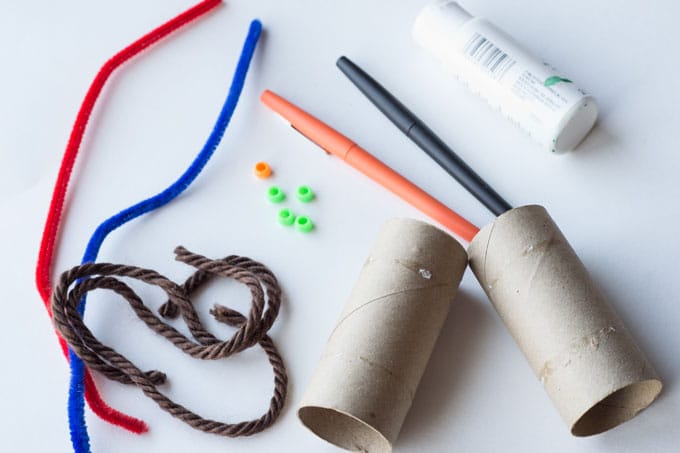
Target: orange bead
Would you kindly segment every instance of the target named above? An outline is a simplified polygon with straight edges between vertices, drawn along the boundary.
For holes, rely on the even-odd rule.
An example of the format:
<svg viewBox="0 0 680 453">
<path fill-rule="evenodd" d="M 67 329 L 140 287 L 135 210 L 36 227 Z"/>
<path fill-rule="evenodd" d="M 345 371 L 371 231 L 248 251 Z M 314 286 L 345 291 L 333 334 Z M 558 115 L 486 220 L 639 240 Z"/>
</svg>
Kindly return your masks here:
<svg viewBox="0 0 680 453">
<path fill-rule="evenodd" d="M 265 179 L 269 177 L 270 176 L 272 172 L 271 168 L 268 163 L 264 162 L 259 162 L 257 163 L 256 163 L 254 168 L 254 172 L 257 177 L 261 179 Z"/>
</svg>

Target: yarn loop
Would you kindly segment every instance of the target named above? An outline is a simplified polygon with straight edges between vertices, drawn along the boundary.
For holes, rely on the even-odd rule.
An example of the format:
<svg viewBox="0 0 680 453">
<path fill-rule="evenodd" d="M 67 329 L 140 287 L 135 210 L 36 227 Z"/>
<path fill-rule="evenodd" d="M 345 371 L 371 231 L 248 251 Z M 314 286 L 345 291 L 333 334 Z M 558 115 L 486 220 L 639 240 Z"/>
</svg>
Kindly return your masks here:
<svg viewBox="0 0 680 453">
<path fill-rule="evenodd" d="M 220 260 L 213 260 L 179 247 L 175 250 L 176 259 L 198 270 L 180 286 L 154 270 L 125 265 L 102 263 L 87 263 L 63 272 L 54 291 L 51 305 L 55 327 L 73 350 L 87 366 L 120 383 L 137 386 L 164 410 L 197 430 L 229 437 L 248 436 L 262 431 L 274 423 L 280 414 L 287 395 L 287 374 L 282 358 L 268 333 L 278 315 L 281 303 L 281 289 L 275 276 L 266 266 L 249 258 L 232 255 Z M 86 326 L 77 308 L 81 300 L 87 293 L 97 289 L 109 290 L 125 299 L 136 314 L 149 328 L 192 357 L 207 360 L 222 359 L 259 344 L 266 354 L 274 372 L 274 390 L 268 410 L 260 418 L 231 424 L 206 419 L 170 399 L 157 389 L 166 381 L 166 375 L 158 370 L 144 371 L 112 348 L 101 343 Z M 221 340 L 205 329 L 191 300 L 191 294 L 216 276 L 232 279 L 246 285 L 251 293 L 252 303 L 247 316 L 224 305 L 215 305 L 210 313 L 218 321 L 238 329 L 228 340 Z M 193 338 L 189 338 L 162 320 L 148 308 L 135 292 L 121 277 L 126 277 L 161 288 L 167 296 L 166 309 L 181 316 Z"/>
</svg>

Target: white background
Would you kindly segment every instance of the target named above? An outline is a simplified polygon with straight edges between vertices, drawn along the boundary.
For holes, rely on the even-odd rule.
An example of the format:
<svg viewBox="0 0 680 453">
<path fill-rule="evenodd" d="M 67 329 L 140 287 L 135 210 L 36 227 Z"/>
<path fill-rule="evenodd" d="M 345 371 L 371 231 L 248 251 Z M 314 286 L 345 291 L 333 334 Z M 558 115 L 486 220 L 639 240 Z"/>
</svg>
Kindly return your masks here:
<svg viewBox="0 0 680 453">
<path fill-rule="evenodd" d="M 236 114 L 217 153 L 193 187 L 170 205 L 113 233 L 103 246 L 99 259 L 153 268 L 179 281 L 191 270 L 173 260 L 172 249 L 179 244 L 211 257 L 242 253 L 268 264 L 280 279 L 285 292 L 284 308 L 271 333 L 286 360 L 290 376 L 289 399 L 280 420 L 269 430 L 252 438 L 226 439 L 195 431 L 160 410 L 137 389 L 97 379 L 106 400 L 117 408 L 148 421 L 152 430 L 140 438 L 104 423 L 87 411 L 94 452 L 198 451 L 203 452 L 338 451 L 301 427 L 294 410 L 382 222 L 397 215 L 425 219 L 419 212 L 302 138 L 258 102 L 259 92 L 269 87 L 328 122 L 479 226 L 492 221 L 491 215 L 394 127 L 333 66 L 338 56 L 346 54 L 394 92 L 514 205 L 537 203 L 546 205 L 665 381 L 660 400 L 633 420 L 605 434 L 583 440 L 572 437 L 471 274 L 467 272 L 395 448 L 396 452 L 676 452 L 680 441 L 678 258 L 680 108 L 678 90 L 679 4 L 670 0 L 653 2 L 576 0 L 569 2 L 468 0 L 464 5 L 474 14 L 488 17 L 597 97 L 602 108 L 599 123 L 578 151 L 559 157 L 549 154 L 452 78 L 410 38 L 411 23 L 426 0 L 389 1 L 234 0 L 123 67 L 110 81 L 96 109 L 74 175 L 54 271 L 59 272 L 78 263 L 91 232 L 106 217 L 170 184 L 185 168 L 203 144 L 221 107 L 250 19 L 258 16 L 266 27 Z M 69 451 L 65 402 L 68 371 L 34 285 L 34 269 L 40 237 L 58 165 L 81 100 L 100 65 L 122 47 L 192 4 L 187 0 L 2 2 L 0 9 L 0 192 L 3 283 L 1 344 L 4 357 L 0 381 L 0 451 Z M 271 394 L 271 372 L 260 349 L 214 363 L 192 360 L 147 330 L 123 302 L 105 293 L 90 297 L 87 322 L 98 336 L 144 368 L 168 372 L 168 394 L 203 415 L 231 422 L 260 416 Z M 268 184 L 252 177 L 252 164 L 266 159 L 276 170 L 274 182 L 290 192 L 299 184 L 308 183 L 319 196 L 309 207 L 290 202 L 291 209 L 310 214 L 319 226 L 315 234 L 303 235 L 280 227 L 263 195 Z M 198 306 L 203 314 L 217 300 L 244 311 L 250 302 L 245 288 L 223 281 L 202 294 Z M 152 307 L 162 303 L 158 290 L 143 288 L 141 294 Z M 212 322 L 211 328 L 225 338 L 231 331 Z"/>
</svg>

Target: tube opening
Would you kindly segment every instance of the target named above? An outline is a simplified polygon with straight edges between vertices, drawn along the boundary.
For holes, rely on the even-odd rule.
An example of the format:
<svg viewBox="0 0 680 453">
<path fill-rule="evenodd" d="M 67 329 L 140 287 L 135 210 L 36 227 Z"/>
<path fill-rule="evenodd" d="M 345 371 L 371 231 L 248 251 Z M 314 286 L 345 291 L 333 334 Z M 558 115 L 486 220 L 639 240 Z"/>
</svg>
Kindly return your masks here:
<svg viewBox="0 0 680 453">
<path fill-rule="evenodd" d="M 573 435 L 583 437 L 598 434 L 613 428 L 630 419 L 653 402 L 661 391 L 662 385 L 659 380 L 653 379 L 639 382 L 626 386 L 614 392 L 596 404 L 576 421 L 571 430 Z"/>
<path fill-rule="evenodd" d="M 353 416 L 334 409 L 312 406 L 305 406 L 298 409 L 298 416 L 302 423 L 315 434 L 325 440 L 339 447 L 352 451 L 383 453 L 391 452 L 391 444 L 382 434 L 365 422 Z"/>
</svg>

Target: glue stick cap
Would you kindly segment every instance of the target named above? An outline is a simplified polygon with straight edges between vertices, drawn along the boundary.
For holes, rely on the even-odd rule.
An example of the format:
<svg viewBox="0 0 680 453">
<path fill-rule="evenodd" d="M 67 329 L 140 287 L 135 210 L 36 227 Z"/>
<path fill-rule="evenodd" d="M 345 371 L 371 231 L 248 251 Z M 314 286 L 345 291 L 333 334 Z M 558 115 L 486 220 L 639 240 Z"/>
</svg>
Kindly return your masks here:
<svg viewBox="0 0 680 453">
<path fill-rule="evenodd" d="M 413 36 L 418 43 L 425 48 L 433 49 L 434 53 L 444 52 L 446 49 L 434 50 L 436 47 L 448 45 L 448 40 L 443 38 L 446 34 L 450 34 L 456 32 L 465 23 L 472 19 L 472 15 L 460 6 L 457 2 L 450 0 L 437 0 L 427 5 L 421 12 L 416 19 L 413 29 Z"/>
<path fill-rule="evenodd" d="M 427 5 L 420 13 L 415 22 L 413 31 L 415 35 L 419 35 L 425 38 L 428 30 L 433 28 L 438 29 L 444 28 L 449 29 L 457 29 L 469 20 L 474 17 L 456 2 L 451 0 L 437 0 Z M 418 36 L 416 36 L 416 40 L 420 40 Z"/>
</svg>

